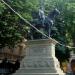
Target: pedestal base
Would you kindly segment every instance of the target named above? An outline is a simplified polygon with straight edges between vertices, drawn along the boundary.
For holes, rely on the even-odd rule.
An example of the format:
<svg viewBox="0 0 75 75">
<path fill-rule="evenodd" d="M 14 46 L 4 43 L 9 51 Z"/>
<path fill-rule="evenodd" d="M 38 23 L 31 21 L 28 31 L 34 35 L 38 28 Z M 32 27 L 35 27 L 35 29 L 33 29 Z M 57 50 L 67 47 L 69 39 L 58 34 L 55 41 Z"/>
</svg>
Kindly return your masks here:
<svg viewBox="0 0 75 75">
<path fill-rule="evenodd" d="M 26 51 L 26 57 L 22 60 L 20 69 L 13 75 L 64 75 L 64 74 L 61 70 L 59 64 L 59 63 L 55 56 L 55 44 L 56 44 L 54 40 L 49 40 L 51 39 L 47 40 L 42 40 L 28 41 L 27 45 L 28 44 Z"/>
</svg>

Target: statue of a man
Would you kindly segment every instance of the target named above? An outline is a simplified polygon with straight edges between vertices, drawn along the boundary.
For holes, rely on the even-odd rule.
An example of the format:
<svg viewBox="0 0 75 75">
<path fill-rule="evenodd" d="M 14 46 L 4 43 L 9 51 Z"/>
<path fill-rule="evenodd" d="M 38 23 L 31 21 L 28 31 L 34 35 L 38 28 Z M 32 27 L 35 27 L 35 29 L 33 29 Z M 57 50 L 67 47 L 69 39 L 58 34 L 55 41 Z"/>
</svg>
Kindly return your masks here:
<svg viewBox="0 0 75 75">
<path fill-rule="evenodd" d="M 41 21 L 41 25 L 44 26 L 45 16 L 44 11 L 41 9 L 39 9 L 39 21 Z"/>
<path fill-rule="evenodd" d="M 50 12 L 48 16 L 45 16 L 43 9 L 39 9 L 38 17 L 39 16 L 36 20 L 37 21 L 33 20 L 33 25 L 39 30 L 44 33 L 49 37 L 51 36 L 51 32 L 53 25 L 54 18 L 59 15 L 59 10 L 55 9 L 51 12 Z M 47 38 L 40 33 L 32 28 L 31 30 L 31 34 L 33 35 L 31 35 L 33 39 L 43 39 Z M 34 23 L 34 21 L 35 21 L 35 22 Z"/>
</svg>

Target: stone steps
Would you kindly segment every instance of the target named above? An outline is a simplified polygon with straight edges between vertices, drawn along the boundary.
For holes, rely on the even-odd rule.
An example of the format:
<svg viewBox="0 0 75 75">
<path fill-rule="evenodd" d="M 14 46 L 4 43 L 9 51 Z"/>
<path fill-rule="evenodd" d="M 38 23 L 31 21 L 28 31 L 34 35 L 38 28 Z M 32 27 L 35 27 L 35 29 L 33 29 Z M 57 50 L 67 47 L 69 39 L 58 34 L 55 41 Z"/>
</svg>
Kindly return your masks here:
<svg viewBox="0 0 75 75">
<path fill-rule="evenodd" d="M 15 73 L 17 74 L 13 74 L 16 75 L 60 75 L 56 73 Z M 61 75 L 63 75 L 62 73 Z"/>
<path fill-rule="evenodd" d="M 17 73 L 56 73 L 56 70 L 52 69 L 21 69 L 17 71 L 15 72 Z"/>
</svg>

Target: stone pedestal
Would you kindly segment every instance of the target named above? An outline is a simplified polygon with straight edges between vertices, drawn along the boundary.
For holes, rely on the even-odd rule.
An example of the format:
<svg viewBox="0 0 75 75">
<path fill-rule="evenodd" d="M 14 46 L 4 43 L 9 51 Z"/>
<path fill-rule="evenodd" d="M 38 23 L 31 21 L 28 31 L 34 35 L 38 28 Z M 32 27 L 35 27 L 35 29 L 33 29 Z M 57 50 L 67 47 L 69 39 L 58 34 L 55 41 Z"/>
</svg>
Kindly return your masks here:
<svg viewBox="0 0 75 75">
<path fill-rule="evenodd" d="M 27 42 L 26 55 L 26 57 L 22 60 L 20 69 L 17 71 L 16 72 L 14 75 L 64 75 L 64 74 L 61 70 L 59 64 L 59 63 L 55 56 L 55 46 L 57 42 L 55 40 L 49 39 L 44 39 L 40 40 L 32 40 Z"/>
</svg>

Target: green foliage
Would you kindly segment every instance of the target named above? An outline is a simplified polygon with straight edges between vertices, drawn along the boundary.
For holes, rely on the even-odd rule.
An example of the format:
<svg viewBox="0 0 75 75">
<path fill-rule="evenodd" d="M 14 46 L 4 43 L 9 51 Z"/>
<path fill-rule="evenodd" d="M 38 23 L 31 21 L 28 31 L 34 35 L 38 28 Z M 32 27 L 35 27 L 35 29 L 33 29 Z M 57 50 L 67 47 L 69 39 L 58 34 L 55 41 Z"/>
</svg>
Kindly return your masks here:
<svg viewBox="0 0 75 75">
<path fill-rule="evenodd" d="M 4 10 L 5 9 L 6 9 L 4 4 L 0 2 L 0 13 L 1 15 Z"/>
<path fill-rule="evenodd" d="M 32 18 L 32 13 L 33 11 L 37 11 L 38 9 L 38 0 L 33 1 L 35 0 L 12 0 L 11 2 L 9 1 L 6 2 L 15 10 L 25 18 L 28 20 L 31 20 Z"/>
<path fill-rule="evenodd" d="M 2 48 L 6 46 L 12 47 L 16 46 L 14 45 L 16 44 L 20 41 L 22 37 L 26 37 L 27 33 L 29 29 L 29 28 L 26 23 L 22 20 L 12 11 L 6 6 L 2 3 L 0 1 L 0 47 Z M 38 2 L 40 1 L 36 0 L 35 1 L 33 0 L 10 0 L 12 1 L 8 0 L 5 0 L 5 2 L 7 2 L 11 7 L 25 18 L 30 21 L 31 19 L 32 21 L 32 13 L 33 11 L 37 11 L 38 9 Z"/>
<path fill-rule="evenodd" d="M 19 21 L 20 20 L 19 17 L 17 16 L 14 13 L 12 13 L 12 11 L 10 11 L 9 9 L 4 10 L 4 12 L 0 15 L 0 47 L 5 47 L 5 46 L 14 47 L 15 44 L 17 44 L 21 40 L 22 37 L 24 37 L 23 35 L 25 35 L 25 32 L 26 32 L 25 29 L 22 28 L 25 27 L 19 23 Z M 24 33 L 24 34 L 23 34 Z"/>
</svg>

